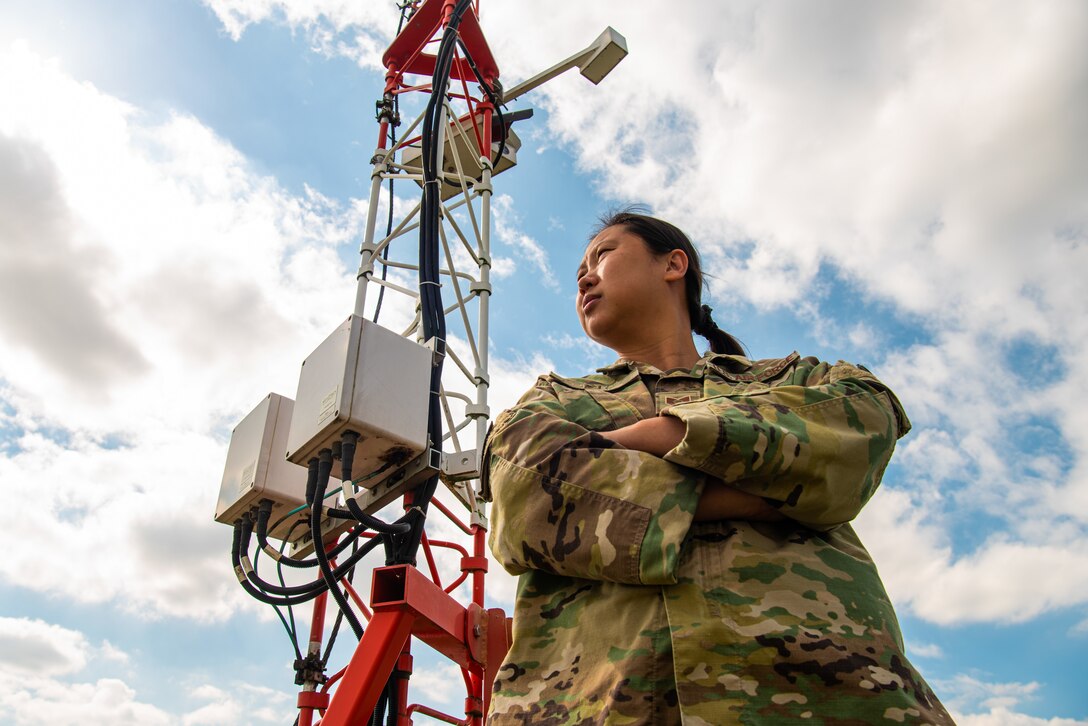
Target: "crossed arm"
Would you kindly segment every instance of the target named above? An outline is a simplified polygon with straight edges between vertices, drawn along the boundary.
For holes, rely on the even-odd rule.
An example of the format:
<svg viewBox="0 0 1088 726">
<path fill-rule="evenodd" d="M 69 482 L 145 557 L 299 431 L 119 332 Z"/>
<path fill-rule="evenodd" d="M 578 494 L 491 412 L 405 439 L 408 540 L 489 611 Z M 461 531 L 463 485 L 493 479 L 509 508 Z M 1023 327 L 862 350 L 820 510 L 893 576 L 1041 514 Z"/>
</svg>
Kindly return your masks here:
<svg viewBox="0 0 1088 726">
<path fill-rule="evenodd" d="M 564 404 L 549 380 L 540 380 L 516 405 L 497 417 L 485 451 L 489 464 L 481 485 L 493 497 L 491 551 L 512 575 L 535 569 L 583 578 L 642 584 L 675 583 L 678 556 L 692 520 L 790 520 L 822 532 L 852 519 L 876 489 L 897 437 L 910 427 L 895 398 L 870 374 L 847 364 L 808 364 L 807 359 L 784 384 L 745 395 L 721 395 L 665 407 L 658 416 L 612 431 L 590 430 L 576 422 L 581 405 L 594 415 L 596 405 L 588 395 L 572 394 Z"/>
<path fill-rule="evenodd" d="M 708 521 L 730 519 L 757 521 L 778 521 L 784 519 L 783 515 L 760 497 L 739 490 L 725 484 L 721 480 L 710 477 L 700 497 L 694 516 L 694 521 Z M 661 458 L 681 443 L 685 434 L 686 426 L 680 419 L 669 416 L 659 416 L 642 420 L 620 429 L 599 433 L 604 437 L 625 448 L 645 452 Z"/>
</svg>

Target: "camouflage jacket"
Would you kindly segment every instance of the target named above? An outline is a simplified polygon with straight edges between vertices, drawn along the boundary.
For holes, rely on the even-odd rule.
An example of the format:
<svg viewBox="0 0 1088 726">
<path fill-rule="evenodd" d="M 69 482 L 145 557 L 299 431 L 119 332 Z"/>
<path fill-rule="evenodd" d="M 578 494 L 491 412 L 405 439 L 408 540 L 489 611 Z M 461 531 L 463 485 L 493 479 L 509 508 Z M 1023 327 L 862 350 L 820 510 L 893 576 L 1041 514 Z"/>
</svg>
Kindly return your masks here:
<svg viewBox="0 0 1088 726">
<path fill-rule="evenodd" d="M 797 356 L 753 362 L 740 357 L 708 354 L 690 371 L 663 371 L 624 359 L 585 378 L 542 377 L 517 405 L 497 417 L 486 448 L 485 494 L 494 498 L 491 550 L 509 573 L 520 575 L 515 606 L 513 644 L 495 682 L 489 724 L 780 724 L 953 723 L 926 683 L 906 659 L 895 614 L 871 559 L 848 523 L 875 491 L 896 442 L 911 426 L 895 396 L 865 369 L 841 362 L 833 365 Z M 691 522 L 708 475 L 768 500 L 789 518 L 782 522 Z M 657 415 L 673 415 L 686 423 L 685 439 L 662 458 L 621 447 L 596 434 Z"/>
</svg>

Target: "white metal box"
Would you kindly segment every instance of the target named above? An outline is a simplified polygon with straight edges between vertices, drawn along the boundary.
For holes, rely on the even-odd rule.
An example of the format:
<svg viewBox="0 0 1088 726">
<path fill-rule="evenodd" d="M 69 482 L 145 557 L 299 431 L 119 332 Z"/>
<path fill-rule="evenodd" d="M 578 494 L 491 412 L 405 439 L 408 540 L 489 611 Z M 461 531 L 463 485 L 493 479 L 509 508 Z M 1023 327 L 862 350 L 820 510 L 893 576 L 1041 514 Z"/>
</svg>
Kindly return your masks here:
<svg viewBox="0 0 1088 726">
<path fill-rule="evenodd" d="M 456 174 L 457 166 L 453 157 L 454 146 L 461 164 L 461 171 L 466 177 L 479 180 L 483 171 L 478 150 L 475 146 L 475 134 L 468 118 L 451 121 L 446 130 L 442 159 L 443 163 L 443 172 L 450 175 Z M 521 140 L 512 129 L 508 129 L 502 157 L 495 160 L 493 176 L 517 165 L 517 153 L 521 146 Z M 401 163 L 410 170 L 422 174 L 422 149 L 416 145 L 402 148 Z M 462 192 L 461 186 L 451 180 L 441 185 L 441 199 L 446 200 Z M 492 157 L 499 152 L 500 143 L 496 140 L 492 145 Z M 422 180 L 416 179 L 417 184 L 422 185 Z"/>
<path fill-rule="evenodd" d="M 289 511 L 305 502 L 306 469 L 284 459 L 293 407 L 293 400 L 271 392 L 265 399 L 236 426 L 232 434 L 215 515 L 216 521 L 229 524 L 265 498 L 274 501 L 270 526 Z M 291 517 L 269 532 L 270 536 L 281 540 L 297 517 Z"/>
<path fill-rule="evenodd" d="M 389 462 L 404 463 L 427 449 L 427 420 L 432 354 L 429 349 L 359 316 L 351 315 L 303 363 L 287 443 L 287 456 L 290 461 L 303 466 L 322 449 L 331 448 L 344 432 L 353 431 L 360 435 L 352 466 L 352 477 L 356 479 L 374 472 Z"/>
</svg>

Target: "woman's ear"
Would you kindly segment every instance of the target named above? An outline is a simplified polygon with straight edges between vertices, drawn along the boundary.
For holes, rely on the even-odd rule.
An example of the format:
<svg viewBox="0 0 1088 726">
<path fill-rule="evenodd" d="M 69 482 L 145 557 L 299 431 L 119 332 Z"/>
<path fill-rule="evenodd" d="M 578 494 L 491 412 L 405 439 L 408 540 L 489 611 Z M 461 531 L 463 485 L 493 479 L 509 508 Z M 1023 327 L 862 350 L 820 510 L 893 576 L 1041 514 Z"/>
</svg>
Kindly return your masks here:
<svg viewBox="0 0 1088 726">
<path fill-rule="evenodd" d="M 689 259 L 686 253 L 680 249 L 674 249 L 667 253 L 666 260 L 667 263 L 665 280 L 670 282 L 684 279 L 689 265 Z"/>
</svg>

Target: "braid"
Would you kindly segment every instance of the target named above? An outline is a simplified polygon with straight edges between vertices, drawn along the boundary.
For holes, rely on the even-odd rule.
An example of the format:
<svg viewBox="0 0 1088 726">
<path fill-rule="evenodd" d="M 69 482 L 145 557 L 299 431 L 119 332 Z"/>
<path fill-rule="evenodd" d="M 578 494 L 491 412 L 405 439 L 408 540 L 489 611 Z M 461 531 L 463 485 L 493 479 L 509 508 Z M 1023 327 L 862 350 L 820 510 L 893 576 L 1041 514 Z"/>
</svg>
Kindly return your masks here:
<svg viewBox="0 0 1088 726">
<path fill-rule="evenodd" d="M 734 355 L 745 355 L 745 351 L 739 341 L 731 335 L 720 329 L 712 317 L 712 309 L 708 305 L 702 304 L 698 309 L 697 315 L 693 316 L 693 323 L 692 328 L 695 333 L 705 338 L 710 342 L 712 351 L 716 353 L 724 353 Z"/>
<path fill-rule="evenodd" d="M 718 328 L 712 317 L 712 308 L 703 303 L 698 309 L 698 315 L 693 321 L 692 330 L 701 336 L 706 337 L 705 333 Z"/>
</svg>

